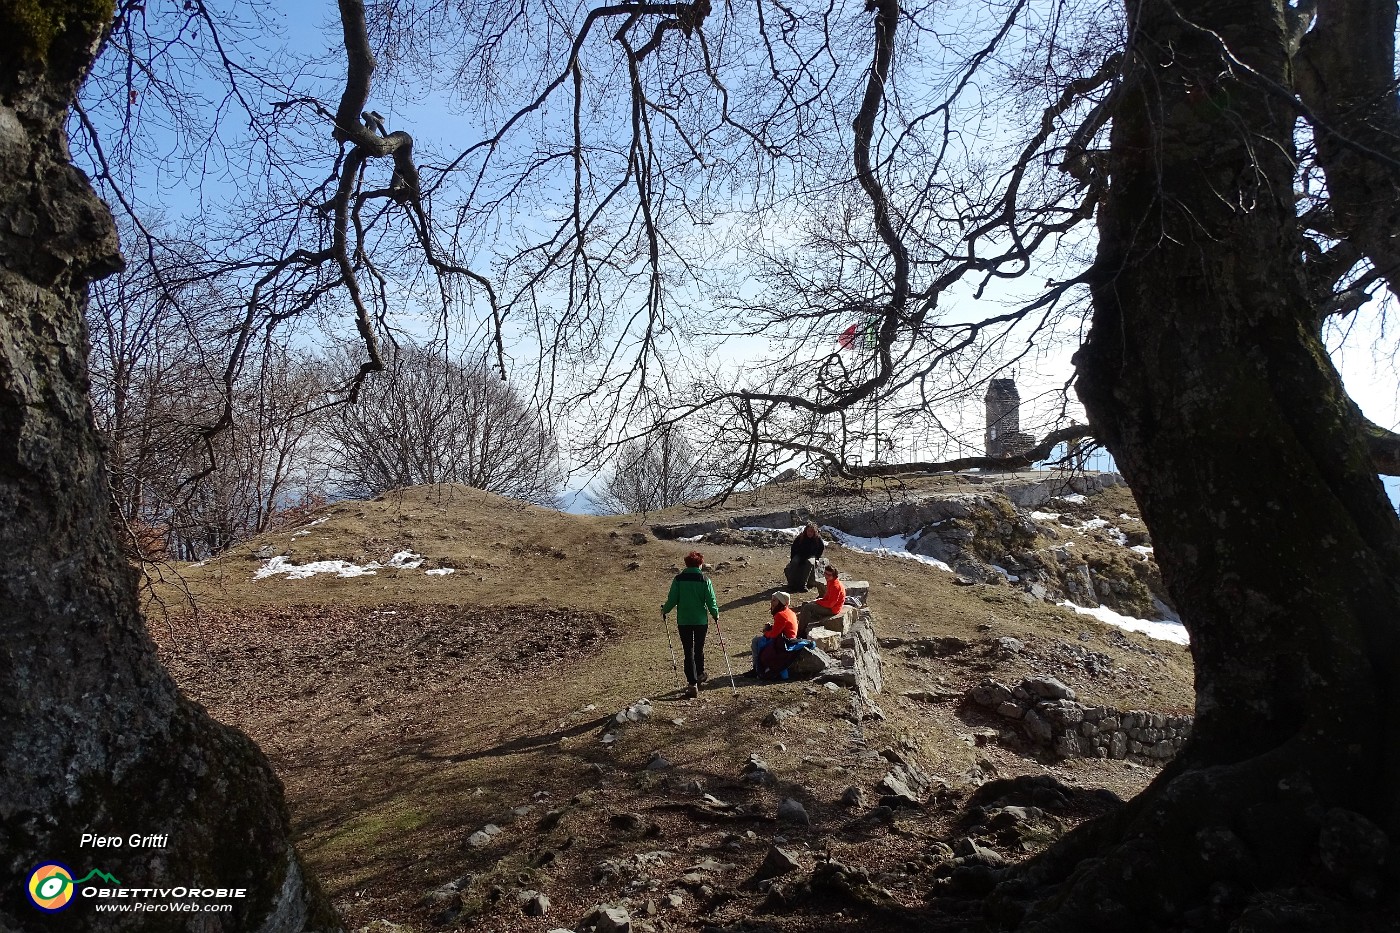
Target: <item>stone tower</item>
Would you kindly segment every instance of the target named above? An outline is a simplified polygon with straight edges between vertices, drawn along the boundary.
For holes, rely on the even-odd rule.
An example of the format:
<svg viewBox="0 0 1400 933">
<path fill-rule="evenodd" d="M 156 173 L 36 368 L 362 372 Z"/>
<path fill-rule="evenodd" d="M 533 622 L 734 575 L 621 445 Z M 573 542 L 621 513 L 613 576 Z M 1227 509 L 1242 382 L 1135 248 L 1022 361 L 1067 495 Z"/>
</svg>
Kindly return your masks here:
<svg viewBox="0 0 1400 933">
<path fill-rule="evenodd" d="M 1034 436 L 1020 432 L 1019 417 L 1020 397 L 1013 378 L 992 379 L 985 398 L 987 415 L 986 430 L 986 456 L 999 459 L 1021 454 L 1035 446 Z"/>
</svg>

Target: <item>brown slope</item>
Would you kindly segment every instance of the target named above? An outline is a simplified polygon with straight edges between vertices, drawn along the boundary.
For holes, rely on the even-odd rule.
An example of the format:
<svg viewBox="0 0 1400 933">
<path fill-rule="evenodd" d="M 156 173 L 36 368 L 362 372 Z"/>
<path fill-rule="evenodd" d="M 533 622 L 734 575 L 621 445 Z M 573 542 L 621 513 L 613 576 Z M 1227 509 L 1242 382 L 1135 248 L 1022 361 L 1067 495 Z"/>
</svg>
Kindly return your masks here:
<svg viewBox="0 0 1400 933">
<path fill-rule="evenodd" d="M 696 702 L 677 698 L 658 608 L 684 553 L 698 545 L 712 564 L 735 669 L 746 665 L 742 647 L 765 619 L 765 595 L 780 580 L 783 550 L 631 538 L 646 526 L 634 518 L 569 516 L 459 487 L 419 487 L 371 501 L 328 506 L 319 524 L 262 538 L 184 574 L 200 616 L 175 615 L 152 628 L 183 689 L 259 741 L 282 776 L 305 853 L 353 925 L 385 918 L 427 930 L 444 906 L 419 902 L 432 888 L 470 873 L 460 922 L 478 910 L 478 929 L 541 930 L 573 925 L 593 902 L 682 891 L 684 904 L 661 919 L 693 929 L 704 901 L 677 879 L 706 854 L 750 872 L 780 828 L 770 820 L 782 795 L 797 796 L 814 816 L 814 832 L 789 834 L 810 865 L 817 850 L 878 869 L 920 860 L 935 839 L 959 832 L 956 803 L 987 777 L 1053 773 L 1069 784 L 1130 794 L 1147 782 L 1152 769 L 1116 762 L 1040 763 L 988 739 L 988 723 L 956 705 L 900 696 L 905 691 L 957 693 L 988 675 L 1012 682 L 1031 673 L 1052 673 L 1073 685 L 1087 703 L 1174 711 L 1190 707 L 1190 659 L 1181 648 L 1127 634 L 997 586 L 956 587 L 950 575 L 907 561 L 831 549 L 847 576 L 870 579 L 877 631 L 888 639 L 960 638 L 969 646 L 944 658 L 905 648 L 886 651 L 885 722 L 851 723 L 846 694 L 799 685 L 743 683 L 731 698 L 718 651 L 710 650 L 711 687 Z M 834 803 L 844 786 L 874 787 L 886 767 L 872 752 L 901 739 L 964 795 L 886 826 L 847 831 L 852 814 Z M 320 559 L 384 560 L 406 548 L 426 556 L 422 567 L 349 578 L 251 579 L 265 555 L 284 554 L 297 564 Z M 656 893 L 593 877 L 600 863 L 658 850 L 673 852 L 659 867 L 635 870 L 660 884 Z M 682 787 L 695 779 L 723 799 L 750 803 L 759 818 L 706 822 Z M 605 717 L 644 696 L 656 701 L 653 718 L 622 730 L 614 746 L 601 743 Z M 526 918 L 511 899 L 521 887 L 544 891 L 555 901 L 547 918 Z M 738 780 L 749 754 L 762 756 L 780 783 L 759 789 Z M 920 903 L 930 882 L 915 872 L 888 886 L 909 909 Z M 750 891 L 705 916 L 754 910 L 764 897 Z M 775 731 L 759 723 L 774 707 L 807 707 Z M 470 835 L 492 820 L 506 831 L 481 849 L 467 843 Z M 1092 675 L 1068 649 L 1076 645 L 1108 660 Z M 677 764 L 666 776 L 644 771 L 655 749 Z M 781 929 L 815 929 L 813 917 L 774 915 Z M 608 818 L 625 812 L 643 817 L 637 831 L 619 831 Z M 563 806 L 559 827 L 541 833 L 535 823 L 545 811 Z M 993 647 L 1000 636 L 1015 636 L 1026 649 L 1008 657 Z M 432 566 L 455 568 L 450 576 L 426 576 Z"/>
</svg>

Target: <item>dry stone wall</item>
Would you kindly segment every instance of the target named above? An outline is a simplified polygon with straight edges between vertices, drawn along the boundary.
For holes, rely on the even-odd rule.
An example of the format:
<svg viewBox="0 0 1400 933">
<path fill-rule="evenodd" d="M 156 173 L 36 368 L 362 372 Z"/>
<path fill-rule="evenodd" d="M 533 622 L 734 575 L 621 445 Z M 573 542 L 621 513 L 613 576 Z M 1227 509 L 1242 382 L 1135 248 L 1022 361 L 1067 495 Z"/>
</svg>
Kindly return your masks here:
<svg viewBox="0 0 1400 933">
<path fill-rule="evenodd" d="M 1190 735 L 1194 718 L 1184 715 L 1172 715 L 1142 710 L 1122 711 L 1100 706 L 1087 706 L 1076 701 L 1074 691 L 1057 679 L 1050 677 L 1033 677 L 1013 688 L 989 678 L 967 691 L 966 700 L 1002 718 L 1034 747 L 1049 751 L 1061 758 L 1088 757 L 1121 759 L 1136 758 L 1164 761 L 1175 756 Z"/>
</svg>

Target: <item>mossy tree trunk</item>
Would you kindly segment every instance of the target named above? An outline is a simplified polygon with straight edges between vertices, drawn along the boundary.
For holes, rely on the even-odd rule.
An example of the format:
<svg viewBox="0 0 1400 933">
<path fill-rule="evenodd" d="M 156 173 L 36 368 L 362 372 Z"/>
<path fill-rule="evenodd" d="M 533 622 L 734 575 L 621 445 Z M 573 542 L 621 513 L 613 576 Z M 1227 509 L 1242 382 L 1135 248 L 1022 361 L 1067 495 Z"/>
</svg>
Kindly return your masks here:
<svg viewBox="0 0 1400 933">
<path fill-rule="evenodd" d="M 108 495 L 87 395 L 85 305 L 88 282 L 120 267 L 113 220 L 82 174 L 69 164 L 64 127 L 67 110 L 113 10 L 109 2 L 21 2 L 0 8 L 0 520 L 0 859 L 7 882 L 0 890 L 0 928 L 8 930 L 312 930 L 340 926 L 324 898 L 306 878 L 291 843 L 281 786 L 250 739 L 211 720 L 202 709 L 182 697 L 158 661 L 139 614 L 133 573 L 118 550 L 108 522 Z M 47 917 L 29 904 L 23 882 L 38 863 L 58 861 L 81 873 L 100 868 L 128 887 L 198 886 L 249 890 L 228 914 L 98 913 L 79 897 L 61 916 Z M 80 848 L 80 835 L 168 834 L 164 848 Z"/>
<path fill-rule="evenodd" d="M 1165 582 L 1191 633 L 1198 703 L 1195 733 L 1182 753 L 1119 817 L 1071 836 L 1002 890 L 1001 906 L 1027 930 L 1213 929 L 1369 929 L 1366 918 L 1394 910 L 1400 818 L 1400 529 L 1363 442 L 1360 418 L 1319 340 L 1302 268 L 1294 203 L 1294 110 L 1284 88 L 1290 84 L 1284 4 L 1265 0 L 1146 0 L 1128 4 L 1132 28 L 1125 85 L 1111 134 L 1111 188 L 1101 213 L 1092 331 L 1076 359 L 1081 399 L 1139 502 Z"/>
</svg>

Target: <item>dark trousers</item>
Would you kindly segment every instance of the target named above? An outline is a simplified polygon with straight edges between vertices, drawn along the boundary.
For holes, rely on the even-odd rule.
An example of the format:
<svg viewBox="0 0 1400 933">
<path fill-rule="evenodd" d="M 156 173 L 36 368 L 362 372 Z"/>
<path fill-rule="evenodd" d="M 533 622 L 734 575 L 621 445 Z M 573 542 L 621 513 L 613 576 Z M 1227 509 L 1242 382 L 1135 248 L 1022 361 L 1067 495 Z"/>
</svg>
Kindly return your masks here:
<svg viewBox="0 0 1400 933">
<path fill-rule="evenodd" d="M 684 653 L 685 674 L 688 684 L 696 685 L 705 679 L 704 646 L 708 625 L 680 625 L 678 629 Z"/>
<path fill-rule="evenodd" d="M 789 592 L 804 592 L 812 588 L 815 582 L 815 559 L 807 558 L 791 559 L 784 570 Z"/>
</svg>

